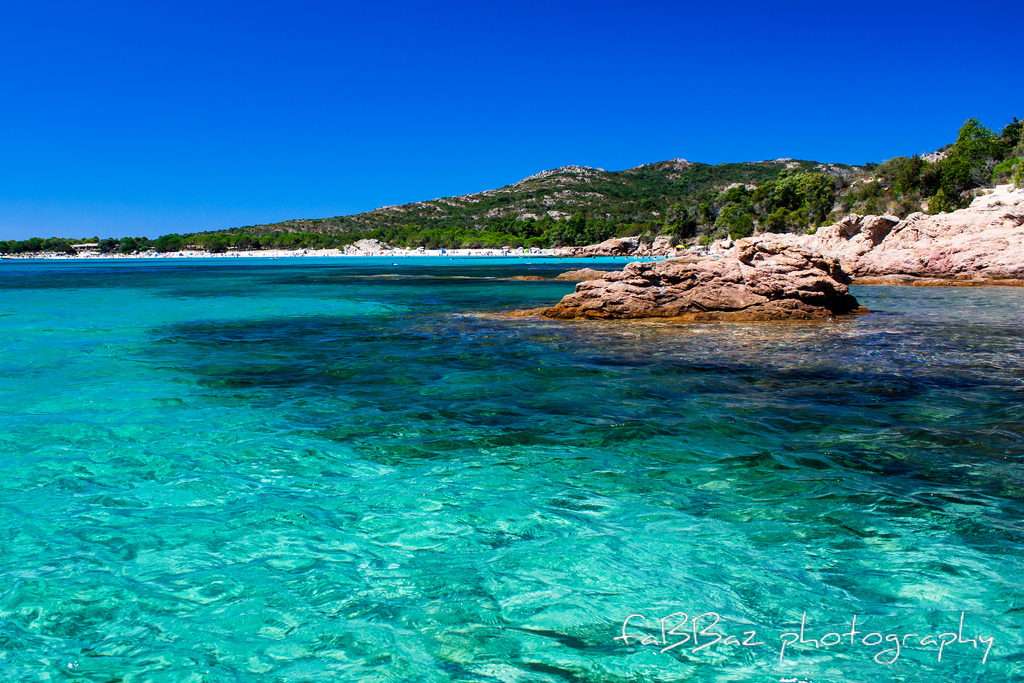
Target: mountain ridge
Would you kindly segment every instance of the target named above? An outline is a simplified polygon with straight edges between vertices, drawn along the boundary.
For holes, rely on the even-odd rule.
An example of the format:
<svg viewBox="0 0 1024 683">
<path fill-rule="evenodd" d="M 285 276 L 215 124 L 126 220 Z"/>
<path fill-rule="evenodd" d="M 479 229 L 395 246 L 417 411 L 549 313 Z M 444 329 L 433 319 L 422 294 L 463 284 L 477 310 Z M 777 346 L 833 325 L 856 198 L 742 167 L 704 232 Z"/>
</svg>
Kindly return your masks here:
<svg viewBox="0 0 1024 683">
<path fill-rule="evenodd" d="M 176 251 L 185 248 L 212 251 L 264 249 L 339 248 L 367 238 L 401 247 L 450 248 L 547 247 L 593 245 L 613 237 L 639 237 L 648 244 L 665 234 L 678 241 L 707 243 L 725 236 L 737 238 L 760 232 L 807 233 L 851 213 L 905 217 L 915 212 L 944 213 L 968 206 L 974 189 L 1012 181 L 1024 186 L 1024 123 L 1015 119 L 996 134 L 972 118 L 963 124 L 956 141 L 927 156 L 893 157 L 881 164 L 857 165 L 786 158 L 712 165 L 675 158 L 616 171 L 577 165 L 546 169 L 500 188 L 376 208 L 362 213 L 322 218 L 298 219 L 181 235 L 165 235 L 155 240 L 132 238 L 97 240 L 99 251 L 130 253 L 143 250 Z M 71 253 L 76 240 L 35 238 L 24 242 L 0 242 L 0 254 L 61 250 Z"/>
<path fill-rule="evenodd" d="M 370 229 L 384 230 L 401 224 L 415 224 L 426 230 L 439 223 L 460 223 L 478 229 L 495 220 L 543 221 L 545 217 L 558 221 L 582 212 L 587 218 L 628 225 L 640 223 L 665 223 L 665 215 L 674 203 L 695 213 L 699 206 L 699 194 L 714 190 L 726 190 L 739 184 L 756 186 L 775 178 L 783 171 L 798 169 L 805 172 L 818 172 L 842 181 L 865 176 L 864 167 L 794 159 L 736 162 L 713 165 L 676 158 L 640 165 L 619 171 L 576 165 L 546 169 L 510 184 L 483 191 L 379 207 L 366 212 L 327 218 L 296 219 L 231 229 L 235 231 L 274 232 L 360 232 Z"/>
</svg>

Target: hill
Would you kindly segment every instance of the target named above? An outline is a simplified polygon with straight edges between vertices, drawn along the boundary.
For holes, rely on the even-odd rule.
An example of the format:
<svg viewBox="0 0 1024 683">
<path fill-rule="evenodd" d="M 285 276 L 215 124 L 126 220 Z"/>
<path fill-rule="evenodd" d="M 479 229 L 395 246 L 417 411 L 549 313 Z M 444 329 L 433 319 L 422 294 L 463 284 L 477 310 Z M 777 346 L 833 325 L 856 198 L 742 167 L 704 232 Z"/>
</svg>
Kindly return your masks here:
<svg viewBox="0 0 1024 683">
<path fill-rule="evenodd" d="M 165 235 L 154 241 L 144 238 L 74 240 L 34 238 L 23 242 L 0 242 L 0 253 L 55 251 L 73 252 L 72 243 L 98 241 L 99 251 L 176 251 L 185 248 L 206 250 L 336 248 L 369 238 L 400 247 L 465 248 L 580 246 L 619 236 L 640 236 L 649 243 L 658 235 L 670 235 L 682 241 L 708 242 L 726 235 L 741 237 L 760 231 L 806 233 L 851 213 L 905 216 L 918 211 L 947 212 L 969 205 L 975 189 L 1013 180 L 1024 186 L 1024 123 L 1014 119 L 997 134 L 970 118 L 960 130 L 955 142 L 928 156 L 895 157 L 883 163 L 860 166 L 789 159 L 712 165 L 673 159 L 619 171 L 573 166 L 544 171 L 504 187 L 479 193 L 384 207 L 356 215 L 294 220 L 201 233 Z"/>
<path fill-rule="evenodd" d="M 702 228 L 713 227 L 724 205 L 782 177 L 821 177 L 823 185 L 844 187 L 867 176 L 864 167 L 784 159 L 770 161 L 711 165 L 675 159 L 618 171 L 572 166 L 544 171 L 507 186 L 485 192 L 384 207 L 366 213 L 331 218 L 298 220 L 232 229 L 231 234 L 268 238 L 274 235 L 303 234 L 352 236 L 352 241 L 365 237 L 405 246 L 519 246 L 578 245 L 597 242 L 612 236 L 671 233 L 683 238 L 694 238 Z"/>
</svg>

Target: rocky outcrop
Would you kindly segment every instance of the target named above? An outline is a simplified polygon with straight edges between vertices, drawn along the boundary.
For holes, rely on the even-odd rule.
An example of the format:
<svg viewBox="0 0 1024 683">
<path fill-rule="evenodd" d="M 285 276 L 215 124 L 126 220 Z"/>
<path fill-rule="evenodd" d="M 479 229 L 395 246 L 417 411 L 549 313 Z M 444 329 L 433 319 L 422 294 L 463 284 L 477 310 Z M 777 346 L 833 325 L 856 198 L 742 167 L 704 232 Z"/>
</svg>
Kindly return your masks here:
<svg viewBox="0 0 1024 683">
<path fill-rule="evenodd" d="M 656 256 L 676 256 L 677 250 L 674 244 L 675 238 L 665 235 L 656 237 L 651 244 L 643 242 L 637 236 L 612 238 L 599 244 L 563 249 L 562 255 L 578 257 L 615 256 L 649 257 Z"/>
<path fill-rule="evenodd" d="M 687 259 L 630 263 L 623 270 L 605 274 L 602 279 L 577 284 L 575 291 L 553 307 L 534 311 L 550 318 L 570 319 L 647 318 L 652 317 L 699 321 L 821 320 L 857 311 L 858 303 L 847 289 L 848 280 L 837 259 L 823 256 L 799 244 L 794 236 L 783 236 L 791 239 L 766 240 L 756 237 L 738 241 L 734 256 L 723 258 Z"/>
<path fill-rule="evenodd" d="M 345 254 L 374 254 L 385 250 L 392 249 L 390 245 L 382 244 L 379 240 L 373 239 L 363 239 L 355 242 L 345 248 Z"/>
<path fill-rule="evenodd" d="M 572 281 L 591 281 L 600 279 L 607 275 L 609 271 L 601 271 L 589 268 L 583 268 L 564 272 L 556 276 L 555 280 Z"/>
<path fill-rule="evenodd" d="M 583 247 L 583 254 L 587 256 L 624 256 L 633 253 L 639 246 L 639 237 L 623 237 L 621 238 L 612 238 L 597 245 L 592 245 Z"/>
<path fill-rule="evenodd" d="M 900 221 L 897 217 L 889 215 L 881 216 L 862 216 L 852 214 L 845 217 L 836 224 L 819 229 L 814 238 L 806 240 L 808 245 L 825 253 L 836 256 L 846 263 L 856 259 L 878 246 Z"/>
<path fill-rule="evenodd" d="M 845 269 L 857 278 L 893 276 L 908 276 L 912 278 L 974 280 L 979 282 L 1024 279 L 1024 191 L 1004 184 L 977 197 L 968 208 L 938 215 L 913 214 L 902 220 L 889 216 L 848 216 L 836 224 L 819 229 L 816 234 L 799 238 L 803 245 L 839 259 Z"/>
<path fill-rule="evenodd" d="M 677 251 L 674 245 L 675 239 L 670 236 L 663 235 L 655 238 L 652 244 L 640 243 L 630 255 L 636 257 L 656 257 L 675 256 Z"/>
<path fill-rule="evenodd" d="M 894 285 L 917 286 L 946 287 L 952 286 L 959 287 L 1000 286 L 1024 287 L 1024 278 L 931 278 L 906 275 L 882 275 L 880 276 L 868 276 L 858 277 L 853 284 L 860 285 Z"/>
<path fill-rule="evenodd" d="M 651 248 L 651 254 L 657 256 L 665 256 L 674 255 L 676 251 L 675 246 L 675 240 L 670 236 L 666 236 L 662 235 L 655 238 Z"/>
</svg>

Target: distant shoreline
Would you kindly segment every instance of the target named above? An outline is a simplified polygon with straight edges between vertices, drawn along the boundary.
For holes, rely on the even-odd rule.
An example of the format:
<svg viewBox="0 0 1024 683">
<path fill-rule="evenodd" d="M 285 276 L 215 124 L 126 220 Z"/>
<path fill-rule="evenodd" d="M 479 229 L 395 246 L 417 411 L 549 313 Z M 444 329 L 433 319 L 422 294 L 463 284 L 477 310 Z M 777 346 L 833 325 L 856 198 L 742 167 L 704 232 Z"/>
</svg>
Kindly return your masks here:
<svg viewBox="0 0 1024 683">
<path fill-rule="evenodd" d="M 53 260 L 78 262 L 95 260 L 186 259 L 229 259 L 233 258 L 264 259 L 297 258 L 340 258 L 355 259 L 371 257 L 381 258 L 386 257 L 399 258 L 418 257 L 453 258 L 457 257 L 486 258 L 532 258 L 592 260 L 595 256 L 583 256 L 572 253 L 571 249 L 516 250 L 476 249 L 430 250 L 412 250 L 398 249 L 358 252 L 347 252 L 337 249 L 302 249 L 298 250 L 266 250 L 232 251 L 217 253 L 195 250 L 183 250 L 176 252 L 149 252 L 138 254 L 124 254 L 89 252 L 73 255 L 58 253 L 4 254 L 0 260 Z M 639 260 L 635 257 L 623 256 L 621 261 Z M 596 256 L 596 258 L 618 258 L 614 256 Z"/>
</svg>

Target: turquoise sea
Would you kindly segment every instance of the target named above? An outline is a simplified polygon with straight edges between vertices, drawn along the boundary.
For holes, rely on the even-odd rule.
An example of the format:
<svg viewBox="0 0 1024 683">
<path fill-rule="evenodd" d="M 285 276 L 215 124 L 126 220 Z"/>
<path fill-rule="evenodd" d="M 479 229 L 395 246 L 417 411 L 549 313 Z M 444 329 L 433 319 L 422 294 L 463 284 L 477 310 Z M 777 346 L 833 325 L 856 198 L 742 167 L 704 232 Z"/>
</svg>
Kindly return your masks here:
<svg viewBox="0 0 1024 683">
<path fill-rule="evenodd" d="M 0 263 L 0 681 L 335 681 L 569 683 L 597 681 L 1010 681 L 1024 678 L 1024 289 L 853 288 L 872 314 L 836 324 L 569 323 L 500 316 L 498 312 L 555 303 L 574 283 L 510 280 L 515 275 L 552 276 L 576 265 L 569 261 L 514 259 L 291 259 Z"/>
</svg>

